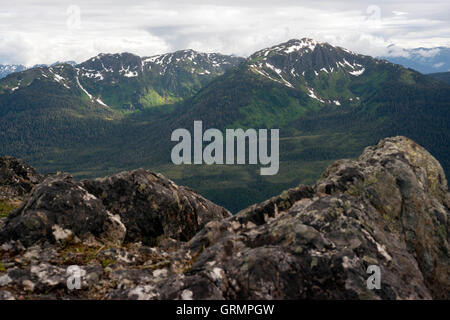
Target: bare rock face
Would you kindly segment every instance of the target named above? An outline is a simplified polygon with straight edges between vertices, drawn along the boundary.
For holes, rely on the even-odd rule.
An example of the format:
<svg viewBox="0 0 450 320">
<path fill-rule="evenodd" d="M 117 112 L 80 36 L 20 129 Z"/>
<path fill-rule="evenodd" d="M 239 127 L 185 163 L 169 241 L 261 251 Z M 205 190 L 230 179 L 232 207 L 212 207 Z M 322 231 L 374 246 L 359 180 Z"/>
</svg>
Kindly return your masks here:
<svg viewBox="0 0 450 320">
<path fill-rule="evenodd" d="M 404 137 L 396 137 L 382 140 L 375 146 L 367 148 L 357 161 L 351 162 L 339 162 L 330 167 L 319 182 L 317 188 L 319 192 L 352 194 L 361 198 L 368 207 L 372 207 L 383 220 L 379 225 L 398 237 L 406 246 L 407 252 L 411 254 L 417 262 L 418 267 L 424 278 L 425 283 L 434 297 L 441 298 L 450 298 L 450 254 L 449 239 L 450 221 L 449 217 L 450 199 L 447 182 L 444 172 L 439 162 L 424 149 L 413 141 Z"/>
<path fill-rule="evenodd" d="M 188 243 L 189 251 L 196 259 L 188 273 L 174 276 L 160 288 L 161 298 L 180 298 L 188 293 L 195 299 L 411 299 L 448 299 L 450 290 L 450 256 L 449 237 L 450 231 L 449 214 L 450 206 L 447 182 L 440 164 L 425 150 L 414 142 L 404 137 L 383 139 L 375 146 L 367 148 L 358 160 L 339 160 L 329 167 L 311 191 L 307 186 L 300 186 L 261 204 L 253 206 L 224 221 L 210 223 Z M 381 290 L 370 290 L 367 286 L 367 270 L 370 265 L 379 266 L 381 271 Z"/>
<path fill-rule="evenodd" d="M 21 199 L 30 192 L 34 185 L 35 185 L 43 181 L 43 176 L 39 175 L 34 169 L 22 161 L 22 160 L 11 157 L 0 157 L 0 199 L 9 199 L 7 200 Z"/>
<path fill-rule="evenodd" d="M 25 295 L 37 298 L 134 299 L 450 299 L 450 198 L 447 182 L 441 166 L 426 150 L 404 136 L 382 139 L 376 146 L 368 147 L 357 160 L 340 160 L 331 165 L 313 187 L 300 185 L 262 203 L 254 205 L 232 216 L 225 210 L 211 203 L 189 189 L 177 186 L 163 177 L 144 170 L 123 173 L 100 179 L 76 182 L 66 175 L 49 178 L 35 188 L 24 205 L 9 216 L 0 238 L 0 298 L 13 299 Z M 82 289 L 73 291 L 66 287 L 67 267 L 78 264 L 82 271 Z M 375 289 L 367 287 L 369 266 L 378 266 L 381 272 L 381 288 Z M 71 234 L 80 241 L 61 242 Z M 120 239 L 109 243 L 107 238 Z"/>
<path fill-rule="evenodd" d="M 92 194 L 101 199 L 103 204 L 110 212 L 119 216 L 127 228 L 126 242 L 141 241 L 145 244 L 154 244 L 158 237 L 169 237 L 177 240 L 186 241 L 190 239 L 209 221 L 218 220 L 231 216 L 227 210 L 214 204 L 188 188 L 178 186 L 160 174 L 156 174 L 142 169 L 121 173 L 104 178 L 82 181 L 83 186 Z"/>
<path fill-rule="evenodd" d="M 19 209 L 9 215 L 0 236 L 0 240 L 20 240 L 23 245 L 27 246 L 46 241 L 50 243 L 77 241 L 90 239 L 116 243 L 141 241 L 145 244 L 155 244 L 163 238 L 171 238 L 183 241 L 187 241 L 209 221 L 222 219 L 231 215 L 227 210 L 212 203 L 189 189 L 177 186 L 172 182 L 162 176 L 141 169 L 130 172 L 124 172 L 106 178 L 76 182 L 70 175 L 62 174 L 50 177 L 34 188 L 28 198 Z"/>
<path fill-rule="evenodd" d="M 125 235 L 125 228 L 118 217 L 114 216 L 104 208 L 102 202 L 87 191 L 69 175 L 62 174 L 47 178 L 42 183 L 35 187 L 21 207 L 9 215 L 0 234 L 0 239 L 11 240 L 19 240 L 23 245 L 28 246 L 41 242 L 55 243 L 60 242 L 78 242 L 82 239 L 95 238 L 107 238 L 120 243 Z M 112 230 L 120 230 L 124 231 L 112 234 Z"/>
</svg>

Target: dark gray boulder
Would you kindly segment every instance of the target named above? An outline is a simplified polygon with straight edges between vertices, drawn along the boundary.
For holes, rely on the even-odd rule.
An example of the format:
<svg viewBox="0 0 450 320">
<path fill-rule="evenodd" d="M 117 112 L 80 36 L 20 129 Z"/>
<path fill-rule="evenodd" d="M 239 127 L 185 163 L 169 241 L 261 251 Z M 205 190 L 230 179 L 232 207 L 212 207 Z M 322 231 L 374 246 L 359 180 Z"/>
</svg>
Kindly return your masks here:
<svg viewBox="0 0 450 320">
<path fill-rule="evenodd" d="M 94 237 L 109 239 L 121 243 L 125 234 L 125 226 L 121 223 L 119 218 L 115 217 L 104 208 L 102 202 L 87 191 L 68 174 L 59 174 L 48 178 L 34 188 L 25 202 L 15 211 L 9 215 L 0 234 L 0 240 L 20 240 L 23 245 L 30 246 L 39 242 L 47 242 L 51 243 L 77 241 Z"/>
<path fill-rule="evenodd" d="M 450 208 L 448 186 L 441 166 L 426 150 L 404 136 L 381 140 L 376 146 L 367 148 L 358 160 L 340 160 L 330 166 L 315 186 L 313 193 L 304 185 L 259 205 L 255 205 L 226 220 L 210 223 L 188 243 L 189 251 L 196 261 L 184 275 L 175 275 L 159 288 L 160 296 L 164 298 L 227 299 L 448 299 L 450 290 L 449 216 Z M 381 289 L 370 290 L 367 286 L 367 269 L 371 264 L 381 268 Z M 290 193 L 299 195 L 294 203 L 282 202 Z"/>
<path fill-rule="evenodd" d="M 210 202 L 188 188 L 178 186 L 161 175 L 140 169 L 130 172 L 124 172 L 104 178 L 76 182 L 70 175 L 64 174 L 49 177 L 34 188 L 25 202 L 15 211 L 9 215 L 0 234 L 0 240 L 20 240 L 26 247 L 44 240 L 51 243 L 73 241 L 98 240 L 116 243 L 141 241 L 148 245 L 155 245 L 164 238 L 171 238 L 187 242 L 209 221 L 222 219 L 231 215 L 227 210 Z"/>
<path fill-rule="evenodd" d="M 35 169 L 30 166 L 23 161 L 9 156 L 0 157 L 0 199 L 9 199 L 7 200 L 21 199 L 30 192 L 33 186 L 41 182 L 45 178 L 36 172 Z"/>
<path fill-rule="evenodd" d="M 163 175 L 140 169 L 129 172 L 124 172 L 103 178 L 82 181 L 83 187 L 101 200 L 105 208 L 114 214 L 118 215 L 126 226 L 127 230 L 125 241 L 130 242 L 141 241 L 146 244 L 155 244 L 160 237 L 168 237 L 183 241 L 189 241 L 208 221 L 219 220 L 232 216 L 227 210 L 207 200 L 189 188 L 178 186 Z"/>
</svg>

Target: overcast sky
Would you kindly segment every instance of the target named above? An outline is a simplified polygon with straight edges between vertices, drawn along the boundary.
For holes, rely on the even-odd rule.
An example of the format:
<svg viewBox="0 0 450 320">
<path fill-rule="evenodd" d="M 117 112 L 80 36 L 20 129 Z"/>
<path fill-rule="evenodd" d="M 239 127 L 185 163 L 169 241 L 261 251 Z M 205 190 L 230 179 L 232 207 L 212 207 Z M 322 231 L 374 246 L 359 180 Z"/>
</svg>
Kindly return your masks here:
<svg viewBox="0 0 450 320">
<path fill-rule="evenodd" d="M 132 0 L 83 0 L 79 1 L 51 0 L 2 0 L 0 6 L 0 64 L 17 63 L 28 65 L 73 60 L 80 62 L 101 52 L 113 53 L 126 51 L 145 56 L 189 48 L 200 51 L 246 56 L 259 49 L 295 38 L 311 37 L 316 40 L 342 46 L 357 52 L 372 55 L 382 55 L 390 44 L 405 48 L 421 47 L 450 46 L 450 0 L 417 1 L 413 0 L 387 1 L 368 1 L 364 0 L 338 1 L 266 0 L 214 0 L 204 1 L 198 0 L 154 1 Z"/>
</svg>

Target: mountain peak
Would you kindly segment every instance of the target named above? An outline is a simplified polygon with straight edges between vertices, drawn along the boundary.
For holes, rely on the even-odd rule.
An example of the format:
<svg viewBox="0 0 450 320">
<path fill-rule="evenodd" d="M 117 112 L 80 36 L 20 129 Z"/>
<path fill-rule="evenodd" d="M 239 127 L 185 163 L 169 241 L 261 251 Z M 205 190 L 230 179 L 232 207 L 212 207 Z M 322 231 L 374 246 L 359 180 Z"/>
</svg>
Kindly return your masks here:
<svg viewBox="0 0 450 320">
<path fill-rule="evenodd" d="M 352 78 L 361 76 L 367 70 L 373 59 L 368 57 L 356 54 L 346 49 L 333 46 L 325 42 L 319 42 L 309 38 L 304 38 L 300 39 L 292 39 L 286 42 L 259 51 L 252 55 L 248 60 L 248 64 L 251 71 L 270 80 L 274 81 L 293 89 L 299 89 L 305 92 L 309 97 L 322 103 L 333 104 L 340 107 L 344 99 L 351 102 L 359 103 L 359 96 L 348 93 L 341 95 L 339 89 L 332 94 L 330 94 L 321 89 L 324 83 L 333 84 L 338 77 L 342 81 L 351 81 Z"/>
<path fill-rule="evenodd" d="M 200 75 L 219 74 L 223 73 L 226 68 L 237 64 L 243 60 L 242 58 L 224 55 L 217 53 L 208 53 L 198 52 L 192 49 L 186 49 L 173 52 L 143 58 L 142 60 L 144 65 L 157 67 L 161 75 L 169 71 L 182 70 L 180 69 L 187 70 L 191 73 L 195 73 Z"/>
<path fill-rule="evenodd" d="M 286 42 L 267 48 L 261 50 L 255 53 L 252 57 L 261 57 L 261 56 L 265 57 L 273 55 L 285 54 L 298 53 L 302 54 L 305 52 L 310 52 L 314 51 L 317 46 L 324 45 L 310 38 L 303 38 L 301 39 L 292 39 Z"/>
</svg>

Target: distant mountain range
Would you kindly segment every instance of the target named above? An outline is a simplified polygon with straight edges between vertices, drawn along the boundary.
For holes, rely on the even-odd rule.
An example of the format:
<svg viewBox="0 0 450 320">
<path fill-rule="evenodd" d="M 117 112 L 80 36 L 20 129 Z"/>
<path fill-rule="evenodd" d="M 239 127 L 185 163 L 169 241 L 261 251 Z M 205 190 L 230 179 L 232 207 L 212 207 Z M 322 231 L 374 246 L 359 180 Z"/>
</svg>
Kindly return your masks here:
<svg viewBox="0 0 450 320">
<path fill-rule="evenodd" d="M 0 79 L 1 79 L 12 73 L 16 72 L 20 72 L 29 69 L 29 68 L 23 65 L 14 65 L 16 64 L 8 65 L 1 65 L 0 63 Z M 56 62 L 49 66 L 52 66 L 60 64 L 65 63 L 69 64 L 73 66 L 77 63 L 73 61 L 61 62 Z M 38 64 L 40 65 L 35 65 L 30 68 L 45 67 L 49 65 L 43 64 Z"/>
<path fill-rule="evenodd" d="M 299 183 L 313 183 L 332 160 L 358 155 L 367 146 L 387 136 L 406 135 L 427 148 L 443 165 L 448 174 L 450 166 L 449 127 L 450 85 L 390 62 L 355 53 L 343 48 L 305 38 L 300 40 L 295 39 L 254 53 L 247 59 L 213 53 L 203 53 L 187 50 L 148 57 L 140 57 L 129 53 L 115 54 L 101 54 L 77 65 L 60 64 L 29 69 L 11 74 L 0 81 L 0 154 L 21 157 L 44 172 L 67 170 L 77 177 L 100 176 L 121 170 L 142 167 L 161 172 L 178 183 L 192 187 L 214 201 L 234 211 L 267 198 Z M 191 128 L 195 120 L 202 120 L 205 128 L 280 128 L 280 172 L 276 176 L 262 177 L 255 166 L 220 166 L 194 165 L 176 166 L 170 163 L 171 131 L 177 128 Z"/>
<path fill-rule="evenodd" d="M 446 47 L 424 48 L 404 49 L 400 49 L 394 46 L 389 47 L 389 52 L 386 56 L 380 57 L 382 58 L 405 67 L 413 69 L 425 74 L 441 72 L 450 72 L 450 48 Z"/>
<path fill-rule="evenodd" d="M 10 74 L 15 72 L 19 72 L 28 69 L 23 65 L 1 65 L 0 63 L 0 79 L 5 77 Z"/>
<path fill-rule="evenodd" d="M 428 75 L 436 79 L 444 82 L 450 85 L 450 72 L 443 72 L 439 73 L 433 73 Z"/>
<path fill-rule="evenodd" d="M 407 68 L 413 69 L 425 74 L 446 72 L 450 72 L 450 48 L 446 47 L 422 48 L 405 49 L 392 45 L 388 49 L 388 54 L 383 56 L 379 56 L 376 58 L 384 59 L 396 64 L 399 64 Z M 28 69 L 25 65 L 0 65 L 0 79 L 6 77 L 9 73 L 19 72 Z M 66 63 L 74 66 L 78 63 L 74 61 L 65 61 L 63 62 L 59 61 L 50 65 L 42 64 L 32 66 L 31 68 L 53 66 Z"/>
</svg>

